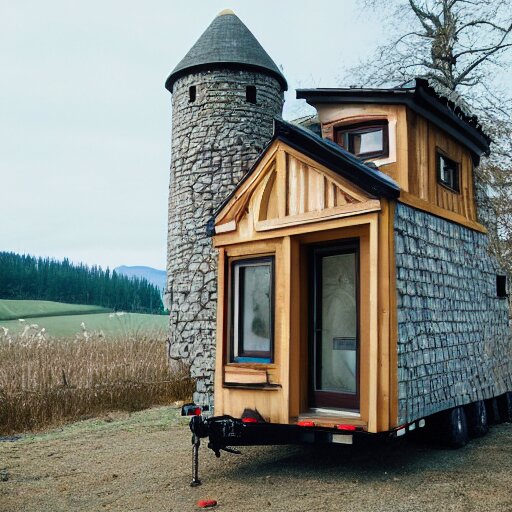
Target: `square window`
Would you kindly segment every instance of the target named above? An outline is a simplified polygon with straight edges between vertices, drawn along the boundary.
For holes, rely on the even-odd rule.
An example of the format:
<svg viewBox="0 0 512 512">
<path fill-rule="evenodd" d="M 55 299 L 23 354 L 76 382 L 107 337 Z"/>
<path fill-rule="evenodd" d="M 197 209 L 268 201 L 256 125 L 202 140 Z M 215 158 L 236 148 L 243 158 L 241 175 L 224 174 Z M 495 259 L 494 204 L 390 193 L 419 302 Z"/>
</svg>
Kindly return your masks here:
<svg viewBox="0 0 512 512">
<path fill-rule="evenodd" d="M 459 164 L 438 151 L 436 155 L 437 165 L 437 176 L 438 182 L 451 190 L 455 192 L 459 192 Z"/>
<path fill-rule="evenodd" d="M 364 159 L 385 157 L 389 154 L 388 129 L 388 125 L 387 121 L 371 121 L 342 127 L 337 130 L 335 134 L 335 139 L 338 144 L 351 153 Z"/>
<path fill-rule="evenodd" d="M 273 348 L 274 338 L 273 327 L 274 305 L 274 271 L 274 257 L 266 257 L 247 260 L 237 260 L 231 264 L 231 316 L 230 320 L 231 340 L 231 362 L 246 362 L 271 363 L 273 358 Z"/>
</svg>

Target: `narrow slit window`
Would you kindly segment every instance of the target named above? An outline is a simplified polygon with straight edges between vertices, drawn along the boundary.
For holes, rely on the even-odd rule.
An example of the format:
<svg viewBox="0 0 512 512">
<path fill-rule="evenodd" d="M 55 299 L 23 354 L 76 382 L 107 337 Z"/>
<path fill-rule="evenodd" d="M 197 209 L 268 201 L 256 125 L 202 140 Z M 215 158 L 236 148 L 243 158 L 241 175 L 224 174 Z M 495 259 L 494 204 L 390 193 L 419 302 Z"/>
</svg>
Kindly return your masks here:
<svg viewBox="0 0 512 512">
<path fill-rule="evenodd" d="M 437 153 L 437 175 L 438 183 L 457 193 L 460 191 L 459 181 L 459 164 L 438 151 Z"/>
<path fill-rule="evenodd" d="M 271 363 L 273 356 L 273 345 L 274 341 L 273 330 L 274 304 L 274 277 L 273 273 L 274 257 L 247 260 L 239 260 L 232 263 L 231 270 L 232 281 L 231 294 L 231 362 L 245 363 L 243 362 Z"/>
<path fill-rule="evenodd" d="M 196 90 L 196 86 L 190 86 L 189 89 L 189 102 L 191 103 L 196 101 L 196 96 L 197 92 Z"/>
<path fill-rule="evenodd" d="M 256 87 L 254 86 L 247 86 L 246 89 L 246 101 L 253 104 L 256 104 L 256 98 L 257 100 L 256 93 Z"/>
<path fill-rule="evenodd" d="M 500 298 L 504 298 L 508 297 L 507 290 L 507 279 L 506 275 L 497 275 L 496 277 L 497 297 Z"/>
</svg>

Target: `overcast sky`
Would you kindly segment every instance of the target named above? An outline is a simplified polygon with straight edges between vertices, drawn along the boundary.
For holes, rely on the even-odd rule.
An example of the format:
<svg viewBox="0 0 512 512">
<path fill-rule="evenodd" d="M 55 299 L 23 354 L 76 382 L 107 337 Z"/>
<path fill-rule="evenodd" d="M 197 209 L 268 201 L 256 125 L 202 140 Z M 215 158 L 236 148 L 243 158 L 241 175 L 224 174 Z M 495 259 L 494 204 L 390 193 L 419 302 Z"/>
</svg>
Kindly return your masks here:
<svg viewBox="0 0 512 512">
<path fill-rule="evenodd" d="M 287 97 L 285 117 L 291 118 L 303 108 L 293 100 L 295 87 L 338 86 L 341 69 L 370 53 L 382 36 L 378 18 L 359 14 L 356 1 L 240 0 L 151 1 L 47 1 L 0 0 L 0 250 L 63 258 L 104 266 L 145 265 L 165 269 L 167 208 L 171 128 L 171 95 L 163 88 L 166 77 L 222 8 L 231 8 L 250 29 L 277 64 L 282 66 L 291 90 Z"/>
</svg>

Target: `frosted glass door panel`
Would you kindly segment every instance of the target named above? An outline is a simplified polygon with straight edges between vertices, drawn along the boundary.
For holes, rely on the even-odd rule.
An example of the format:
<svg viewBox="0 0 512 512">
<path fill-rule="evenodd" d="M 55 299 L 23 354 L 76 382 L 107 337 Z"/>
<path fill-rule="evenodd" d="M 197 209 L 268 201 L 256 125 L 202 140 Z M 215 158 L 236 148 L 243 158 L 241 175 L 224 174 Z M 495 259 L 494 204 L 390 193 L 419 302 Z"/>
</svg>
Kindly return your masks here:
<svg viewBox="0 0 512 512">
<path fill-rule="evenodd" d="M 351 253 L 325 256 L 321 257 L 321 332 L 317 339 L 321 342 L 316 352 L 321 351 L 319 374 L 317 378 L 317 390 L 336 392 L 347 394 L 356 394 L 357 388 L 357 324 L 356 253 Z"/>
</svg>

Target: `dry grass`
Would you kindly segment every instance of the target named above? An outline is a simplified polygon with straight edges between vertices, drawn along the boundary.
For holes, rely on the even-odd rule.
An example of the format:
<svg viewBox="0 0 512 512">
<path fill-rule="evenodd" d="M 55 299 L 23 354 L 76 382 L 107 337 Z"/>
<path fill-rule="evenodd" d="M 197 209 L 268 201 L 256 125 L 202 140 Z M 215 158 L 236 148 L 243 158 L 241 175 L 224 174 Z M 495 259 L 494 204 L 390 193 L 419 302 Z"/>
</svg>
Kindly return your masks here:
<svg viewBox="0 0 512 512">
<path fill-rule="evenodd" d="M 110 338 L 84 333 L 74 339 L 49 339 L 41 331 L 23 336 L 12 336 L 0 330 L 0 434 L 37 430 L 52 425 L 94 416 L 110 410 L 136 411 L 155 405 L 162 405 L 190 398 L 193 388 L 186 369 L 182 366 L 170 367 L 167 357 L 165 335 L 151 337 L 140 334 L 118 338 Z"/>
</svg>

